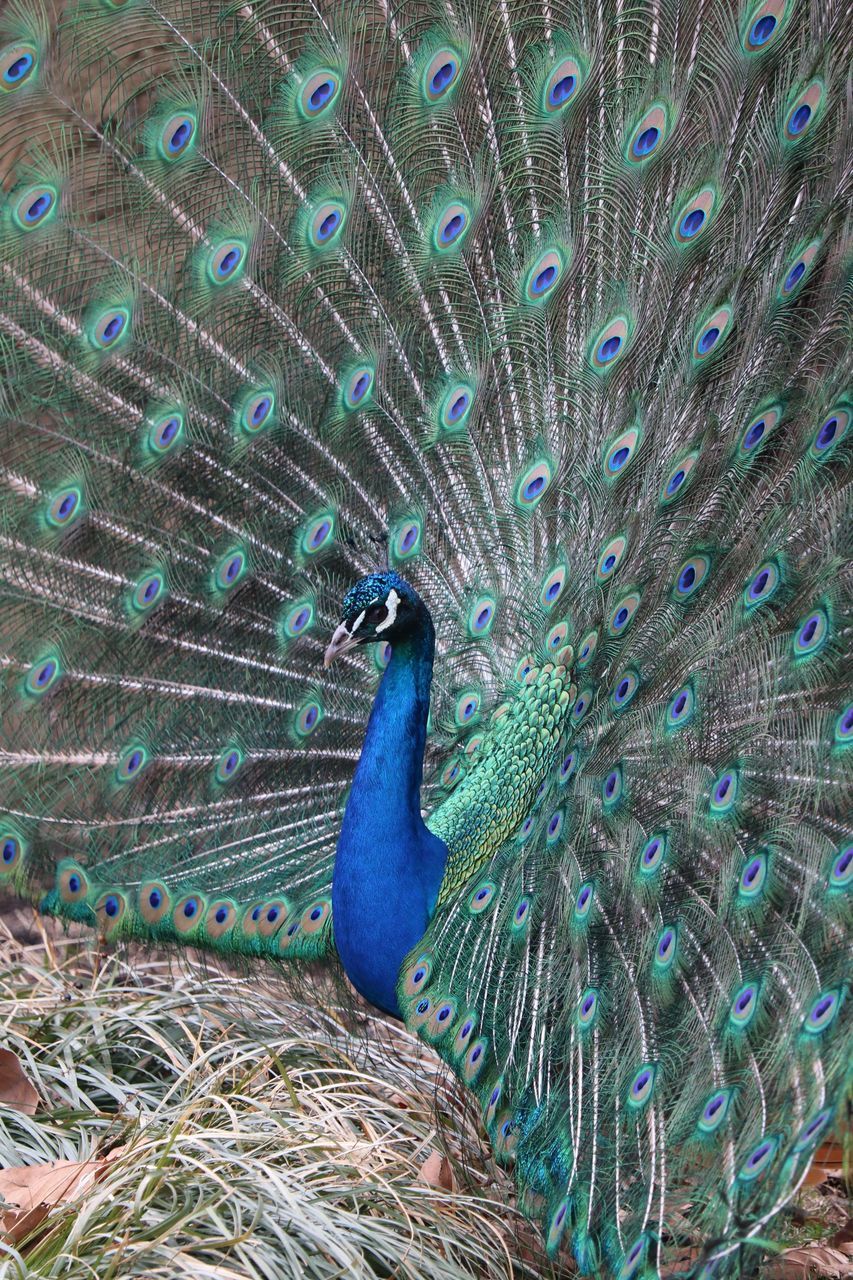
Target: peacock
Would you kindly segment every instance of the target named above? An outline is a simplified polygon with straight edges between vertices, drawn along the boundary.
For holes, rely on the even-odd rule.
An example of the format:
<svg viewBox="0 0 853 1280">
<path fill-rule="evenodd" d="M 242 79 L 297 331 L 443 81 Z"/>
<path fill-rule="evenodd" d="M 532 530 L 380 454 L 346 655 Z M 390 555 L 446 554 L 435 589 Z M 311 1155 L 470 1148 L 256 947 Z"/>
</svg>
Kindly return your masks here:
<svg viewBox="0 0 853 1280">
<path fill-rule="evenodd" d="M 0 348 L 2 352 L 2 753 L 0 775 L 0 885 L 109 941 L 188 946 L 249 965 L 325 964 L 434 1047 L 478 1101 L 485 1131 L 552 1256 L 573 1254 L 581 1273 L 632 1280 L 673 1271 L 702 1280 L 751 1273 L 821 1142 L 841 1124 L 850 1096 L 851 689 L 850 92 L 851 27 L 841 0 L 167 0 L 8 0 L 0 14 Z"/>
</svg>

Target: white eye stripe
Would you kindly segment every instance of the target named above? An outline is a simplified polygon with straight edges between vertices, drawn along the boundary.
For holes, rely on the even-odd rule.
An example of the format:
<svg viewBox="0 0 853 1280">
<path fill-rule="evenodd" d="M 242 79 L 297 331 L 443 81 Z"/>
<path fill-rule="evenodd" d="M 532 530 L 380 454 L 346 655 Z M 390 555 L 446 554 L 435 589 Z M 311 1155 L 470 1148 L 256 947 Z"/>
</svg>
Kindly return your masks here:
<svg viewBox="0 0 853 1280">
<path fill-rule="evenodd" d="M 354 622 L 350 630 L 350 635 L 353 636 L 364 619 L 366 612 L 367 611 L 363 610 L 361 612 Z"/>
<path fill-rule="evenodd" d="M 378 634 L 385 630 L 395 622 L 398 608 L 401 599 L 396 590 L 392 588 L 385 602 L 388 613 L 387 618 L 380 624 L 376 628 L 376 633 Z"/>
</svg>

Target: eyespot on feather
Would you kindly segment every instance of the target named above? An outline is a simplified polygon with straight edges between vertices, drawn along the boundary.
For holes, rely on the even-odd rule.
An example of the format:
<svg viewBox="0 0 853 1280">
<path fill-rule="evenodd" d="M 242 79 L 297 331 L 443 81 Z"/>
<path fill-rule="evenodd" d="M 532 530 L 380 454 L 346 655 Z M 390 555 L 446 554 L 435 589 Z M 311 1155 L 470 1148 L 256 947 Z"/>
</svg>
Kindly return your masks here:
<svg viewBox="0 0 853 1280">
<path fill-rule="evenodd" d="M 717 192 L 713 186 L 707 185 L 687 200 L 679 209 L 672 223 L 672 237 L 676 244 L 682 248 L 697 242 L 705 233 L 712 224 L 717 200 Z"/>
<path fill-rule="evenodd" d="M 395 560 L 404 561 L 414 557 L 421 551 L 423 529 L 421 520 L 412 516 L 398 524 L 391 538 L 390 549 Z"/>
<path fill-rule="evenodd" d="M 237 402 L 234 412 L 234 420 L 237 430 L 250 437 L 254 436 L 263 429 L 272 426 L 276 418 L 276 396 L 273 387 L 266 387 L 251 391 Z"/>
<path fill-rule="evenodd" d="M 441 254 L 460 249 L 471 227 L 473 215 L 469 206 L 461 200 L 453 200 L 438 213 L 433 226 L 432 237 L 432 245 L 435 251 Z"/>
<path fill-rule="evenodd" d="M 747 11 L 746 21 L 742 29 L 742 49 L 749 56 L 762 54 L 777 44 L 784 30 L 793 7 L 792 0 L 763 0 Z"/>
<path fill-rule="evenodd" d="M 163 159 L 171 162 L 189 154 L 195 143 L 198 120 L 194 112 L 179 111 L 170 116 L 161 127 L 157 141 L 157 150 Z"/>
<path fill-rule="evenodd" d="M 481 638 L 489 634 L 493 625 L 497 608 L 497 602 L 494 597 L 485 595 L 477 598 L 468 613 L 468 633 L 473 638 Z"/>
<path fill-rule="evenodd" d="M 545 645 L 549 655 L 555 655 L 565 647 L 570 631 L 569 623 L 564 620 L 553 625 L 547 635 Z"/>
<path fill-rule="evenodd" d="M 215 763 L 214 770 L 214 780 L 218 783 L 224 785 L 232 781 L 239 773 L 245 759 L 243 751 L 237 745 L 229 745 L 223 750 Z"/>
<path fill-rule="evenodd" d="M 644 844 L 640 852 L 638 863 L 639 872 L 642 877 L 649 877 L 656 874 L 664 862 L 667 850 L 667 839 L 664 833 L 656 833 Z"/>
<path fill-rule="evenodd" d="M 623 797 L 624 789 L 624 779 L 621 765 L 615 765 L 607 774 L 603 780 L 601 787 L 601 794 L 602 804 L 605 812 L 611 811 L 617 807 Z"/>
<path fill-rule="evenodd" d="M 283 897 L 264 901 L 257 924 L 258 935 L 264 938 L 273 938 L 283 926 L 288 916 L 289 910 L 289 904 Z"/>
<path fill-rule="evenodd" d="M 473 1084 L 479 1076 L 486 1064 L 488 1057 L 488 1041 L 481 1036 L 471 1044 L 465 1056 L 462 1072 L 466 1083 Z"/>
<path fill-rule="evenodd" d="M 816 606 L 800 619 L 795 628 L 793 638 L 794 659 L 802 660 L 814 657 L 824 649 L 828 641 L 830 633 L 829 617 L 825 608 L 821 606 Z"/>
<path fill-rule="evenodd" d="M 473 723 L 477 716 L 480 709 L 480 696 L 477 691 L 468 689 L 462 692 L 457 698 L 455 708 L 455 724 L 460 727 L 466 724 Z"/>
<path fill-rule="evenodd" d="M 523 296 L 527 302 L 536 305 L 541 305 L 553 294 L 564 273 L 566 265 L 565 251 L 552 247 L 539 255 L 525 277 Z"/>
<path fill-rule="evenodd" d="M 635 590 L 628 593 L 619 600 L 609 615 L 608 624 L 608 633 L 611 637 L 620 636 L 627 630 L 635 616 L 641 600 L 640 592 Z"/>
<path fill-rule="evenodd" d="M 12 221 L 19 230 L 28 232 L 47 225 L 55 218 L 59 208 L 59 189 L 51 184 L 39 183 L 28 187 L 16 197 L 12 206 Z"/>
<path fill-rule="evenodd" d="M 239 922 L 240 933 L 247 939 L 256 938 L 265 900 L 261 899 L 251 903 L 243 909 Z"/>
<path fill-rule="evenodd" d="M 150 613 L 157 607 L 162 604 L 168 595 L 168 589 L 164 574 L 159 569 L 147 572 L 140 577 L 132 588 L 128 598 L 130 612 L 140 617 Z"/>
<path fill-rule="evenodd" d="M 238 915 L 237 905 L 231 899 L 222 899 L 211 902 L 207 909 L 204 921 L 204 933 L 210 941 L 217 941 L 232 931 L 237 921 Z"/>
<path fill-rule="evenodd" d="M 553 480 L 553 470 L 551 462 L 547 459 L 541 459 L 526 470 L 516 483 L 514 498 L 516 506 L 522 510 L 532 511 L 537 506 L 548 490 Z"/>
<path fill-rule="evenodd" d="M 594 695 L 594 690 L 592 686 L 585 686 L 577 696 L 571 712 L 571 720 L 574 725 L 578 725 L 586 715 L 591 707 Z"/>
<path fill-rule="evenodd" d="M 116 933 L 127 911 L 127 901 L 123 893 L 113 889 L 103 892 L 97 900 L 94 908 L 100 934 L 108 939 Z"/>
<path fill-rule="evenodd" d="M 563 58 L 548 71 L 543 84 L 540 101 L 542 111 L 548 116 L 560 115 L 576 98 L 585 80 L 585 70 L 579 58 L 572 56 Z"/>
<path fill-rule="evenodd" d="M 601 550 L 596 567 L 596 580 L 600 585 L 609 580 L 618 569 L 625 555 L 627 548 L 627 537 L 623 534 L 619 534 L 609 540 Z"/>
<path fill-rule="evenodd" d="M 59 490 L 50 496 L 45 514 L 45 518 L 49 526 L 55 529 L 67 529 L 83 514 L 83 498 L 82 489 L 75 484 Z"/>
<path fill-rule="evenodd" d="M 682 497 L 689 487 L 698 458 L 698 451 L 686 455 L 677 462 L 671 466 L 663 482 L 658 499 L 661 506 L 669 505 Z"/>
<path fill-rule="evenodd" d="M 297 735 L 301 738 L 306 738 L 316 730 L 324 716 L 324 709 L 319 699 L 310 699 L 298 711 L 295 720 L 295 727 Z"/>
<path fill-rule="evenodd" d="M 742 433 L 737 448 L 738 461 L 747 461 L 757 454 L 764 446 L 767 440 L 777 426 L 782 416 L 782 409 L 780 404 L 772 404 L 755 412 Z"/>
<path fill-rule="evenodd" d="M 738 800 L 740 788 L 740 771 L 734 764 L 722 770 L 713 781 L 710 789 L 709 806 L 711 816 L 717 818 L 728 816 L 734 809 Z"/>
<path fill-rule="evenodd" d="M 433 1041 L 440 1039 L 448 1033 L 453 1025 L 455 1017 L 456 1006 L 454 1001 L 450 999 L 435 999 L 431 1015 L 425 1024 L 424 1029 L 426 1036 Z"/>
<path fill-rule="evenodd" d="M 635 460 L 641 444 L 643 434 L 640 425 L 636 424 L 621 433 L 606 446 L 603 456 L 603 469 L 605 480 L 612 482 L 626 473 L 631 463 Z"/>
<path fill-rule="evenodd" d="M 87 329 L 87 335 L 92 346 L 102 351 L 114 350 L 127 339 L 131 330 L 131 312 L 129 306 L 109 307 L 97 315 Z"/>
<path fill-rule="evenodd" d="M 646 1063 L 637 1070 L 628 1089 L 626 1100 L 628 1107 L 633 1110 L 638 1110 L 646 1106 L 650 1100 L 655 1089 L 657 1073 L 657 1066 L 652 1063 Z"/>
<path fill-rule="evenodd" d="M 767 886 L 768 868 L 767 856 L 763 851 L 759 851 L 748 860 L 740 875 L 737 888 L 738 900 L 741 905 L 755 905 L 763 895 Z"/>
<path fill-rule="evenodd" d="M 813 263 L 821 244 L 821 239 L 815 239 L 797 251 L 789 261 L 783 272 L 777 291 L 777 298 L 781 301 L 788 301 L 792 299 L 798 294 L 810 275 Z"/>
<path fill-rule="evenodd" d="M 165 885 L 159 881 L 148 881 L 141 884 L 137 892 L 137 909 L 144 922 L 149 925 L 156 925 L 162 922 L 165 917 L 171 913 L 173 902 L 171 894 Z"/>
<path fill-rule="evenodd" d="M 219 592 L 227 592 L 231 590 L 241 581 L 245 578 L 248 572 L 248 562 L 245 554 L 240 548 L 233 548 L 222 556 L 215 564 L 212 577 L 214 588 Z"/>
<path fill-rule="evenodd" d="M 0 53 L 0 92 L 10 93 L 19 89 L 36 75 L 39 64 L 39 52 L 35 45 L 25 42 L 19 42 L 5 46 Z"/>
<path fill-rule="evenodd" d="M 739 1169 L 737 1177 L 739 1181 L 748 1182 L 755 1180 L 764 1174 L 774 1159 L 779 1147 L 779 1137 L 764 1137 L 753 1149 Z"/>
<path fill-rule="evenodd" d="M 563 563 L 559 563 L 545 576 L 540 592 L 540 603 L 545 610 L 550 612 L 554 607 L 562 594 L 568 577 L 568 566 Z"/>
<path fill-rule="evenodd" d="M 678 952 L 678 925 L 666 925 L 658 936 L 655 948 L 653 964 L 656 971 L 661 974 L 669 971 L 675 963 Z"/>
<path fill-rule="evenodd" d="M 795 145 L 801 142 L 815 125 L 823 113 L 826 100 L 826 88 L 822 79 L 816 78 L 803 89 L 797 93 L 786 109 L 782 131 L 784 140 L 788 143 Z"/>
<path fill-rule="evenodd" d="M 611 706 L 616 713 L 620 712 L 629 705 L 638 692 L 640 684 L 638 673 L 633 668 L 625 668 L 617 678 L 613 686 L 610 697 Z"/>
<path fill-rule="evenodd" d="M 708 555 L 697 553 L 683 562 L 677 571 L 673 587 L 673 599 L 681 603 L 687 602 L 706 582 L 711 568 L 711 561 Z"/>
<path fill-rule="evenodd" d="M 114 777 L 119 784 L 126 784 L 134 781 L 143 773 L 149 758 L 146 748 L 140 743 L 133 743 L 120 754 L 116 767 Z"/>
<path fill-rule="evenodd" d="M 497 890 L 496 884 L 492 880 L 483 882 L 473 890 L 468 901 L 468 909 L 473 914 L 481 914 L 493 904 Z"/>
<path fill-rule="evenodd" d="M 701 1134 L 710 1135 L 718 1131 L 723 1125 L 730 1109 L 734 1094 L 733 1089 L 717 1089 L 708 1097 L 701 1108 L 697 1122 L 697 1126 Z"/>
<path fill-rule="evenodd" d="M 772 560 L 765 560 L 754 571 L 745 585 L 743 593 L 743 602 L 746 609 L 751 610 L 770 601 L 778 590 L 781 583 L 781 575 L 777 564 Z"/>
<path fill-rule="evenodd" d="M 593 337 L 588 348 L 588 359 L 593 370 L 600 374 L 608 372 L 621 362 L 629 347 L 633 328 L 631 317 L 626 314 L 622 314 L 615 317 Z"/>
<path fill-rule="evenodd" d="M 364 410 L 372 400 L 375 381 L 375 369 L 373 365 L 365 363 L 357 366 L 349 371 L 344 377 L 341 384 L 341 403 L 345 411 Z"/>
<path fill-rule="evenodd" d="M 310 599 L 302 599 L 290 606 L 284 615 L 281 626 L 285 636 L 289 639 L 294 639 L 306 633 L 312 626 L 314 619 L 314 605 Z"/>
<path fill-rule="evenodd" d="M 310 521 L 304 528 L 301 540 L 301 550 L 308 555 L 313 555 L 331 546 L 334 540 L 336 532 L 336 515 L 334 511 L 327 511 L 320 514 Z"/>
<path fill-rule="evenodd" d="M 55 686 L 62 676 L 63 670 L 58 653 L 51 652 L 41 656 L 31 666 L 24 677 L 23 684 L 24 694 L 30 698 L 39 699 Z"/>
<path fill-rule="evenodd" d="M 809 451 L 809 457 L 822 461 L 828 459 L 836 448 L 847 436 L 853 411 L 848 403 L 840 401 L 821 417 L 820 425 L 812 440 Z"/>
<path fill-rule="evenodd" d="M 660 154 L 670 130 L 670 107 L 662 101 L 657 101 L 650 106 L 636 123 L 630 133 L 624 149 L 624 158 L 631 166 L 640 166 Z"/>
<path fill-rule="evenodd" d="M 688 683 L 675 692 L 667 706 L 665 716 L 665 727 L 668 732 L 673 732 L 684 728 L 693 718 L 695 711 L 695 695 L 692 686 Z"/>
<path fill-rule="evenodd" d="M 729 1020 L 732 1026 L 738 1030 L 745 1030 L 750 1024 L 754 1018 L 758 1008 L 759 990 L 758 984 L 754 982 L 747 982 L 738 989 L 732 1001 L 729 1013 Z"/>
<path fill-rule="evenodd" d="M 458 1057 L 466 1052 L 477 1025 L 477 1019 L 475 1011 L 470 1011 L 458 1019 L 458 1029 L 455 1035 L 453 1046 L 454 1056 Z"/>
<path fill-rule="evenodd" d="M 834 728 L 834 739 L 837 746 L 849 746 L 853 741 L 853 703 L 848 703 L 837 716 Z"/>
<path fill-rule="evenodd" d="M 435 53 L 427 65 L 421 80 L 423 97 L 426 104 L 432 106 L 449 100 L 457 87 L 461 72 L 461 59 L 457 51 L 448 46 Z"/>
<path fill-rule="evenodd" d="M 300 923 L 303 933 L 311 934 L 318 933 L 327 925 L 332 914 L 332 902 L 326 897 L 321 897 L 307 906 L 300 917 Z"/>
<path fill-rule="evenodd" d="M 570 1218 L 570 1212 L 571 1200 L 567 1196 L 559 1202 L 550 1217 L 546 1239 L 546 1249 L 549 1256 L 553 1256 L 556 1252 Z"/>
<path fill-rule="evenodd" d="M 327 67 L 322 67 L 307 75 L 299 91 L 297 99 L 299 110 L 304 120 L 315 121 L 327 115 L 335 105 L 340 95 L 342 83 L 342 77 L 338 70 Z"/>
<path fill-rule="evenodd" d="M 162 457 L 182 442 L 184 431 L 184 417 L 182 413 L 175 411 L 158 416 L 147 426 L 146 443 L 147 449 L 152 457 Z"/>
<path fill-rule="evenodd" d="M 431 957 L 427 954 L 423 954 L 405 970 L 402 981 L 404 994 L 411 998 L 417 997 L 428 986 L 432 971 Z"/>
<path fill-rule="evenodd" d="M 733 310 L 731 304 L 723 304 L 701 320 L 695 331 L 692 349 L 692 358 L 695 365 L 701 364 L 719 353 L 731 329 Z"/>
<path fill-rule="evenodd" d="M 847 891 L 853 884 L 853 844 L 847 842 L 832 855 L 830 871 L 828 877 L 828 889 L 838 891 Z"/>
<path fill-rule="evenodd" d="M 326 250 L 338 242 L 346 224 L 348 212 L 347 205 L 342 197 L 326 201 L 318 205 L 308 225 L 308 240 L 311 247 L 318 250 Z"/>
<path fill-rule="evenodd" d="M 617 1280 L 634 1280 L 645 1267 L 646 1258 L 648 1247 L 648 1235 L 644 1233 L 638 1237 L 624 1254 L 622 1264 L 617 1275 Z"/>
<path fill-rule="evenodd" d="M 823 1109 L 811 1118 L 802 1128 L 793 1146 L 793 1153 L 798 1154 L 811 1150 L 816 1145 L 827 1129 L 834 1116 L 834 1110 L 831 1106 Z"/>
<path fill-rule="evenodd" d="M 587 921 L 591 913 L 594 901 L 594 885 L 593 881 L 587 881 L 580 888 L 576 897 L 573 914 L 575 923 L 583 923 Z"/>
<path fill-rule="evenodd" d="M 175 905 L 172 912 L 172 923 L 177 933 L 184 937 L 194 934 L 200 927 L 207 909 L 206 900 L 199 894 L 190 893 L 182 897 Z"/>
<path fill-rule="evenodd" d="M 57 871 L 57 888 L 62 902 L 71 904 L 85 901 L 90 890 L 88 877 L 80 865 L 70 860 L 64 860 L 60 864 Z M 5 848 L 5 840 L 9 838 L 0 833 L 0 845 Z M 0 867 L 1 875 L 4 867 Z"/>
<path fill-rule="evenodd" d="M 599 634 L 596 628 L 586 634 L 581 640 L 578 651 L 577 663 L 577 667 L 582 670 L 589 666 L 595 654 L 599 640 Z"/>
<path fill-rule="evenodd" d="M 26 847 L 18 832 L 10 827 L 7 823 L 3 822 L 0 832 L 0 877 L 7 877 L 20 870 L 25 859 Z"/>
<path fill-rule="evenodd" d="M 439 430 L 444 433 L 455 433 L 464 429 L 470 416 L 475 397 L 475 388 L 468 383 L 464 382 L 459 382 L 452 385 L 442 398 L 439 409 Z"/>
</svg>

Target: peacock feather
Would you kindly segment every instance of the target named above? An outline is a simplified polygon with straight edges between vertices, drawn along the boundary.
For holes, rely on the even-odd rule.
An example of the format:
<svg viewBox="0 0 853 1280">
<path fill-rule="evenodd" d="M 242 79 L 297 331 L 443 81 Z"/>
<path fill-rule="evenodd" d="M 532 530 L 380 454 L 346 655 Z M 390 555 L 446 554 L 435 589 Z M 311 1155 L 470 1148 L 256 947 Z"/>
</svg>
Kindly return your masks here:
<svg viewBox="0 0 853 1280">
<path fill-rule="evenodd" d="M 0 285 L 2 544 L 0 883 L 109 939 L 186 945 L 250 959 L 339 963 L 364 996 L 417 1029 L 473 1091 L 497 1154 L 514 1167 L 525 1211 L 541 1224 L 549 1252 L 572 1250 L 582 1273 L 640 1280 L 691 1246 L 691 1277 L 734 1276 L 753 1265 L 850 1097 L 851 529 L 850 28 L 839 0 L 577 0 L 322 4 L 313 0 L 10 0 L 0 15 Z"/>
</svg>

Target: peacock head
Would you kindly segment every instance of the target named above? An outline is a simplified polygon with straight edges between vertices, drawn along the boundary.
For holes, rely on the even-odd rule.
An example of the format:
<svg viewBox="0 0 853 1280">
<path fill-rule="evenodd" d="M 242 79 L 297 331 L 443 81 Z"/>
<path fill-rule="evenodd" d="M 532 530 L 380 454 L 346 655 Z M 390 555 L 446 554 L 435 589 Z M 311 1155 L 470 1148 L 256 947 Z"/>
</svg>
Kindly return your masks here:
<svg viewBox="0 0 853 1280">
<path fill-rule="evenodd" d="M 346 594 L 343 601 L 341 622 L 335 631 L 325 652 L 324 666 L 328 667 L 336 657 L 360 644 L 379 641 L 393 644 L 399 642 L 423 627 L 428 620 L 426 608 L 412 587 L 393 571 L 374 572 L 359 580 Z"/>
</svg>

